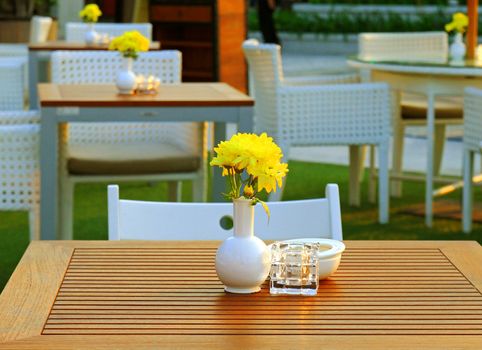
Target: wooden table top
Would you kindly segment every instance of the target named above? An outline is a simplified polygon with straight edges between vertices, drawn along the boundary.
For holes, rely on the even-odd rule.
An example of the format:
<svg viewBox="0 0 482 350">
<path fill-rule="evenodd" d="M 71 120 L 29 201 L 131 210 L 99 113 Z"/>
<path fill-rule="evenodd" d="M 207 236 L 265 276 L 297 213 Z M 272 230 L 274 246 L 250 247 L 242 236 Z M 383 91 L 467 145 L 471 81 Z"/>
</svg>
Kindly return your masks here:
<svg viewBox="0 0 482 350">
<path fill-rule="evenodd" d="M 54 41 L 49 41 L 41 43 L 30 43 L 27 48 L 32 51 L 45 51 L 68 50 L 80 51 L 83 50 L 108 50 L 109 44 L 103 44 L 87 45 L 86 43 L 80 42 Z M 152 41 L 150 44 L 149 50 L 160 50 L 160 42 L 156 41 Z"/>
<path fill-rule="evenodd" d="M 33 241 L 28 248 L 0 297 L 0 347 L 20 349 L 107 348 L 190 348 L 213 349 L 231 348 L 369 349 L 480 349 L 482 342 L 482 249 L 477 242 L 413 241 L 349 241 L 339 269 L 335 275 L 321 282 L 317 297 L 271 296 L 266 283 L 259 294 L 239 295 L 225 293 L 214 271 L 215 251 L 220 242 L 198 241 L 156 241 Z"/>
<path fill-rule="evenodd" d="M 66 107 L 70 106 L 89 107 L 105 107 L 146 106 L 156 107 L 169 106 L 214 106 L 250 106 L 254 105 L 254 100 L 245 94 L 224 83 L 185 83 L 161 85 L 159 93 L 155 95 L 120 95 L 114 85 L 92 84 L 66 85 L 62 85 L 47 83 L 41 83 L 39 86 L 39 98 L 41 106 L 46 107 Z"/>
</svg>

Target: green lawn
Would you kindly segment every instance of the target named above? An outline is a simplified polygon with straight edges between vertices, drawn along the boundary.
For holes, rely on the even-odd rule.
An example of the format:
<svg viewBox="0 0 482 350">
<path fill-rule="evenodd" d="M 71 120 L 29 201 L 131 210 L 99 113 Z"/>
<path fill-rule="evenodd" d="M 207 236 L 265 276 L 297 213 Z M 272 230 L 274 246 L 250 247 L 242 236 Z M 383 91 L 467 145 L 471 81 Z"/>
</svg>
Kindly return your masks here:
<svg viewBox="0 0 482 350">
<path fill-rule="evenodd" d="M 359 209 L 347 206 L 348 190 L 348 171 L 347 167 L 315 163 L 297 162 L 289 162 L 290 171 L 284 196 L 284 200 L 324 197 L 324 188 L 327 183 L 338 183 L 340 187 L 341 204 L 343 217 L 344 239 L 391 240 L 474 240 L 482 243 L 482 225 L 475 225 L 472 234 L 466 235 L 461 232 L 460 221 L 436 219 L 433 230 L 425 227 L 423 218 L 399 213 L 400 209 L 410 204 L 422 202 L 424 197 L 424 187 L 422 183 L 405 183 L 403 199 L 391 199 L 391 213 L 390 224 L 380 226 L 377 222 L 377 205 L 369 204 L 367 200 L 367 181 L 365 180 L 363 188 L 363 204 Z M 75 239 L 89 240 L 98 239 L 107 239 L 107 211 L 106 184 L 84 184 L 76 187 L 75 200 Z M 28 229 L 27 214 L 18 212 L 0 212 L 0 289 L 2 289 L 28 245 Z M 166 200 L 166 185 L 162 183 L 157 184 L 137 183 L 121 184 L 121 198 L 151 200 L 159 201 Z M 478 188 L 474 198 L 477 202 L 482 202 L 482 190 Z M 190 197 L 190 185 L 186 183 L 184 193 L 186 202 Z M 457 199 L 461 199 L 461 193 L 457 192 L 450 197 Z"/>
</svg>

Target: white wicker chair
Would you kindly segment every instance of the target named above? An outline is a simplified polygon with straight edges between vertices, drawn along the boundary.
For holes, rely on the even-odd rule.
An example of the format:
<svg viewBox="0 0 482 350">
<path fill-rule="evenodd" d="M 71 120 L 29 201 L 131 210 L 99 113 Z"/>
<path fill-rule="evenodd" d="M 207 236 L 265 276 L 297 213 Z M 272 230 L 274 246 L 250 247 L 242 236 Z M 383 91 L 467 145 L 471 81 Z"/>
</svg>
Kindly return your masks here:
<svg viewBox="0 0 482 350">
<path fill-rule="evenodd" d="M 448 56 L 448 37 L 446 32 L 417 32 L 413 33 L 359 33 L 359 58 L 364 60 L 387 61 L 422 62 L 433 63 L 446 63 Z M 393 130 L 394 141 L 393 154 L 393 175 L 400 175 L 403 168 L 403 147 L 405 126 L 426 126 L 426 100 L 424 96 L 402 92 L 400 102 L 400 115 L 394 117 Z M 436 100 L 435 107 L 435 116 L 436 120 L 435 131 L 434 174 L 439 175 L 443 154 L 446 125 L 462 123 L 463 108 L 461 98 L 453 97 L 443 97 Z M 392 195 L 401 196 L 401 184 L 400 180 L 393 180 Z"/>
<path fill-rule="evenodd" d="M 472 178 L 474 171 L 474 155 L 477 153 L 482 154 L 482 90 L 468 87 L 465 91 L 464 104 L 464 125 L 463 148 L 464 155 L 463 170 L 464 183 L 463 196 L 463 231 L 470 234 L 472 227 L 472 205 L 473 199 L 472 186 L 473 188 Z"/>
<path fill-rule="evenodd" d="M 197 201 L 204 201 L 206 196 L 206 164 L 205 125 L 198 123 L 70 123 L 62 136 L 60 161 L 61 167 L 61 230 L 63 238 L 72 238 L 72 212 L 74 184 L 78 182 L 141 180 L 151 181 L 164 180 L 169 181 L 170 198 L 174 200 L 180 198 L 180 180 L 193 180 L 193 198 Z M 114 83 L 116 74 L 122 65 L 122 59 L 117 52 L 101 51 L 57 51 L 52 54 L 52 70 L 53 82 L 69 84 L 99 84 Z M 133 66 L 133 70 L 138 74 L 159 76 L 163 84 L 179 83 L 181 74 L 181 55 L 179 51 L 155 51 L 141 53 Z M 100 108 L 98 120 L 102 119 Z"/>
<path fill-rule="evenodd" d="M 2 44 L 0 46 L 0 58 L 3 59 L 4 57 L 13 58 L 18 62 L 22 62 L 24 72 L 23 76 L 24 82 L 24 93 L 26 96 L 28 84 L 28 46 L 25 44 Z M 51 17 L 33 16 L 30 22 L 30 26 L 29 43 L 38 43 L 47 41 L 51 26 L 53 21 Z"/>
<path fill-rule="evenodd" d="M 10 58 L 0 58 L 0 110 L 6 111 L 7 110 L 24 110 L 24 63 L 12 57 Z"/>
<path fill-rule="evenodd" d="M 111 184 L 108 188 L 109 240 L 130 239 L 155 240 L 165 239 L 188 240 L 198 239 L 211 240 L 221 240 L 227 238 L 232 231 L 221 226 L 222 218 L 232 218 L 233 208 L 232 203 L 186 203 L 154 202 L 127 200 L 119 200 L 119 187 Z M 269 203 L 271 217 L 269 221 L 261 205 L 255 206 L 255 232 L 258 237 L 268 240 L 298 238 L 328 238 L 342 240 L 342 228 L 338 186 L 334 184 L 328 184 L 325 189 L 326 198 Z"/>
<path fill-rule="evenodd" d="M 103 34 L 107 34 L 112 37 L 113 36 L 121 36 L 124 32 L 136 30 L 149 39 L 152 39 L 152 23 L 98 23 L 94 26 L 96 31 Z M 87 32 L 89 27 L 86 23 L 68 22 L 66 25 L 66 41 L 71 42 L 83 42 L 85 41 L 84 37 L 86 32 Z"/>
<path fill-rule="evenodd" d="M 9 111 L 7 112 L 0 112 L 0 210 L 25 210 L 29 212 L 29 217 L 30 239 L 40 239 L 39 212 L 40 187 L 39 174 L 39 116 L 37 112 L 33 111 Z"/>
<path fill-rule="evenodd" d="M 380 171 L 379 192 L 379 222 L 388 223 L 388 153 L 390 129 L 390 99 L 388 86 L 384 84 L 346 84 L 346 77 L 341 77 L 338 85 L 336 79 L 330 78 L 326 84 L 316 85 L 285 84 L 283 76 L 279 46 L 271 44 L 260 44 L 255 40 L 247 40 L 242 46 L 249 65 L 250 79 L 254 87 L 255 107 L 255 132 L 266 132 L 273 137 L 283 150 L 286 159 L 289 155 L 290 146 L 329 145 L 360 145 L 371 144 L 379 147 L 379 167 Z M 280 198 L 270 197 L 275 200 Z"/>
</svg>

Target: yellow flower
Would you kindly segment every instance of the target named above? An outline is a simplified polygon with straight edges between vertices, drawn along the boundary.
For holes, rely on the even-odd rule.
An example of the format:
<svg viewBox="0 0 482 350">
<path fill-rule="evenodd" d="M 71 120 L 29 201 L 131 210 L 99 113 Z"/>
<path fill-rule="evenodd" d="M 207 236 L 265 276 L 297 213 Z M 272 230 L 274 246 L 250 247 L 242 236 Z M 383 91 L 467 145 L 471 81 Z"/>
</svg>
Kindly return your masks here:
<svg viewBox="0 0 482 350">
<path fill-rule="evenodd" d="M 466 27 L 468 26 L 469 22 L 468 17 L 463 13 L 459 12 L 452 15 L 452 22 L 449 23 L 445 25 L 445 30 L 448 32 L 455 30 L 460 33 L 464 32 Z"/>
<path fill-rule="evenodd" d="M 229 141 L 222 141 L 214 150 L 217 156 L 212 159 L 210 165 L 215 166 L 220 166 L 223 170 L 223 176 L 230 176 L 235 178 L 229 181 L 232 187 L 230 194 L 234 198 L 238 198 L 240 189 L 239 185 L 240 181 L 236 178 L 236 174 L 240 174 L 245 172 L 248 178 L 243 180 L 248 183 L 244 191 L 254 191 L 251 186 L 257 186 L 257 193 L 264 189 L 268 194 L 272 191 L 276 191 L 277 186 L 281 187 L 283 178 L 288 171 L 288 167 L 286 163 L 280 163 L 283 155 L 281 150 L 266 133 L 259 135 L 238 133 L 232 137 Z M 249 197 L 248 193 L 245 194 Z"/>
<path fill-rule="evenodd" d="M 109 45 L 109 50 L 116 50 L 122 53 L 123 57 L 128 57 L 137 58 L 139 52 L 148 51 L 150 42 L 147 38 L 137 31 L 129 31 L 131 32 L 126 32 L 122 35 L 113 39 Z"/>
<path fill-rule="evenodd" d="M 247 184 L 244 188 L 243 193 L 244 196 L 248 198 L 252 198 L 254 195 L 254 190 L 252 186 L 248 185 Z"/>
<path fill-rule="evenodd" d="M 87 4 L 79 13 L 79 17 L 85 22 L 91 22 L 89 23 L 97 22 L 99 17 L 103 14 L 102 13 L 97 4 Z"/>
</svg>

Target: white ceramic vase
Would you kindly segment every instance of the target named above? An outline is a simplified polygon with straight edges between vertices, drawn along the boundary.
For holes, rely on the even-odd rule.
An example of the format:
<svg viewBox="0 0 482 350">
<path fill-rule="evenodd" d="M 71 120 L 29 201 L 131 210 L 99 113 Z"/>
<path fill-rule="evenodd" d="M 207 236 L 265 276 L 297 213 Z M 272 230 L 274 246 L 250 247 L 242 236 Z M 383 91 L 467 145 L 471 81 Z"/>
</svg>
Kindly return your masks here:
<svg viewBox="0 0 482 350">
<path fill-rule="evenodd" d="M 464 59 L 466 52 L 466 47 L 463 41 L 463 37 L 462 33 L 456 33 L 454 39 L 453 43 L 450 46 L 450 53 L 451 61 L 456 62 L 462 62 Z"/>
<path fill-rule="evenodd" d="M 244 294 L 260 292 L 260 286 L 266 279 L 269 273 L 271 264 L 271 253 L 265 243 L 254 235 L 254 207 L 251 203 L 251 200 L 243 199 L 235 199 L 233 203 L 234 234 L 223 242 L 217 251 L 215 264 L 218 277 L 225 286 L 227 292 Z"/>
<path fill-rule="evenodd" d="M 89 23 L 88 26 L 89 27 L 87 32 L 85 34 L 84 38 L 87 45 L 93 45 L 97 43 L 98 42 L 99 34 L 95 31 L 94 24 L 95 23 Z"/>
<path fill-rule="evenodd" d="M 116 85 L 120 94 L 132 94 L 137 85 L 136 79 L 136 75 L 133 73 L 132 68 L 133 59 L 130 57 L 126 57 L 128 58 L 124 58 L 123 67 L 118 73 L 116 79 Z"/>
</svg>

